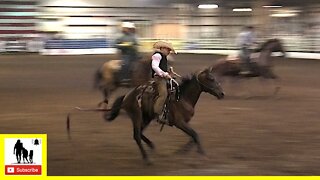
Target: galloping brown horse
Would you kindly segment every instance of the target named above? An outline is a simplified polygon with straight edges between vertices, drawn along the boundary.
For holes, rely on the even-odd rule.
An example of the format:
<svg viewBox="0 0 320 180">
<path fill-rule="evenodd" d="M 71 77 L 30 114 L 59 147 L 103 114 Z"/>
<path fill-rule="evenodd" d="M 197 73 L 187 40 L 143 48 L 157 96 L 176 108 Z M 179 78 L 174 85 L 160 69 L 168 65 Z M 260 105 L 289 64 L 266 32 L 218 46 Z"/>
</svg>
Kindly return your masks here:
<svg viewBox="0 0 320 180">
<path fill-rule="evenodd" d="M 271 53 L 274 52 L 280 52 L 284 55 L 285 55 L 285 51 L 283 46 L 280 40 L 278 39 L 270 39 L 262 44 L 260 48 L 256 51 L 260 52 L 258 57 L 257 58 L 253 58 L 251 61 L 250 70 L 251 68 L 252 73 L 248 74 L 241 74 L 241 62 L 240 58 L 236 57 L 231 59 L 227 58 L 222 59 L 217 62 L 213 67 L 214 72 L 218 79 L 222 77 L 238 77 L 243 78 L 258 77 L 258 76 L 262 77 L 266 79 L 276 79 L 277 77 L 274 73 L 272 69 L 273 65 L 271 61 Z"/>
<path fill-rule="evenodd" d="M 270 39 L 262 44 L 260 48 L 255 51 L 259 53 L 258 57 L 251 58 L 250 68 L 251 72 L 250 74 L 241 74 L 242 68 L 242 62 L 239 57 L 235 57 L 231 58 L 229 57 L 218 60 L 216 64 L 213 65 L 213 69 L 217 78 L 219 82 L 223 82 L 225 77 L 232 77 L 233 80 L 244 79 L 255 77 L 260 77 L 264 79 L 270 79 L 274 80 L 274 84 L 279 82 L 279 78 L 273 71 L 273 64 L 271 60 L 271 56 L 272 52 L 281 52 L 284 57 L 285 55 L 285 51 L 283 45 L 279 39 Z M 275 95 L 280 90 L 280 86 L 276 84 L 273 94 Z"/>
<path fill-rule="evenodd" d="M 200 142 L 198 135 L 195 130 L 192 129 L 188 123 L 194 115 L 195 106 L 202 92 L 206 92 L 217 97 L 218 99 L 222 99 L 224 96 L 222 89 L 216 80 L 213 74 L 212 67 L 210 67 L 189 76 L 183 77 L 180 86 L 180 98 L 178 101 L 173 99 L 167 104 L 168 112 L 168 119 L 171 126 L 174 126 L 180 129 L 192 138 L 184 147 L 188 150 L 195 143 L 200 154 L 205 154 Z M 143 131 L 155 117 L 153 109 L 154 100 L 157 95 L 157 93 L 152 83 L 151 84 L 143 85 L 137 87 L 124 96 L 119 97 L 112 106 L 111 111 L 105 114 L 105 119 L 109 121 L 113 120 L 118 116 L 120 109 L 124 109 L 132 120 L 133 124 L 133 130 L 134 138 L 141 152 L 143 158 L 145 162 L 149 163 L 148 156 L 142 145 L 141 140 L 143 140 L 149 147 L 153 149 L 154 145 L 143 133 Z"/>
</svg>

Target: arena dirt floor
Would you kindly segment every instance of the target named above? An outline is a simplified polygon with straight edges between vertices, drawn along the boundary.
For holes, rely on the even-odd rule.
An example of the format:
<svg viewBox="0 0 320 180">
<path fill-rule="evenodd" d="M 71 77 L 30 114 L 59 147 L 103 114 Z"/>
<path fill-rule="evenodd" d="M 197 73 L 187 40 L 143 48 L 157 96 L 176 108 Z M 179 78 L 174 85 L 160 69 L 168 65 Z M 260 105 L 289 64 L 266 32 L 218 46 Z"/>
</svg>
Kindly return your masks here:
<svg viewBox="0 0 320 180">
<path fill-rule="evenodd" d="M 154 165 L 148 166 L 144 164 L 137 146 L 133 138 L 132 125 L 127 116 L 123 113 L 114 121 L 110 123 L 104 121 L 98 112 L 76 112 L 72 110 L 74 106 L 95 107 L 102 97 L 100 93 L 92 88 L 94 71 L 104 62 L 115 57 L 105 55 L 85 56 L 42 56 L 34 55 L 0 55 L 0 133 L 48 133 L 48 175 L 192 175 L 320 175 L 320 80 L 320 61 L 282 58 L 273 58 L 275 65 L 275 71 L 281 78 L 281 89 L 277 95 L 272 95 L 275 87 L 272 83 L 258 79 L 244 80 L 234 84 L 230 80 L 222 84 L 226 94 L 225 100 L 218 100 L 212 96 L 203 93 L 200 98 L 196 107 L 195 115 L 190 124 L 199 134 L 208 158 L 204 158 L 197 153 L 195 148 L 185 154 L 174 153 L 190 139 L 178 129 L 166 126 L 163 131 L 159 132 L 160 127 L 156 122 L 152 123 L 145 133 L 156 145 L 156 149 L 152 151 L 146 148 Z M 179 73 L 184 75 L 198 70 L 214 63 L 220 57 L 213 55 L 191 55 L 181 54 L 176 56 L 175 70 Z M 69 140 L 66 130 L 66 117 L 68 112 L 72 112 L 71 140 Z"/>
</svg>

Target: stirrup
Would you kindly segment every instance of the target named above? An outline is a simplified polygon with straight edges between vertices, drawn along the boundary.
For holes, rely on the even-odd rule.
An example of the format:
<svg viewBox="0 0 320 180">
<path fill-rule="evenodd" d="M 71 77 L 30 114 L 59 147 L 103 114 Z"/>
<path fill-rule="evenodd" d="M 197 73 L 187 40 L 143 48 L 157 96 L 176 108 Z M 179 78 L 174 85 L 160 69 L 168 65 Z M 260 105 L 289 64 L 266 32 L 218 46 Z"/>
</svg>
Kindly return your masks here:
<svg viewBox="0 0 320 180">
<path fill-rule="evenodd" d="M 169 124 L 168 120 L 167 120 L 165 112 L 162 112 L 159 116 L 158 114 L 156 118 L 158 123 L 163 124 Z"/>
<path fill-rule="evenodd" d="M 123 86 L 130 86 L 131 84 L 131 79 L 123 79 L 119 81 L 119 84 Z"/>
<path fill-rule="evenodd" d="M 164 119 L 157 119 L 157 121 L 160 125 L 161 124 L 169 125 L 169 123 L 167 119 L 163 118 Z"/>
<path fill-rule="evenodd" d="M 253 73 L 250 71 L 242 71 L 238 74 L 243 75 L 248 75 Z"/>
<path fill-rule="evenodd" d="M 157 122 L 161 125 L 160 129 L 160 133 L 162 131 L 165 125 L 172 126 L 169 121 L 169 120 L 162 118 L 162 120 L 157 120 Z"/>
<path fill-rule="evenodd" d="M 159 122 L 164 122 L 165 120 L 165 115 L 163 111 L 162 113 L 158 115 L 158 113 L 156 117 L 157 121 L 157 122 L 161 123 Z"/>
</svg>

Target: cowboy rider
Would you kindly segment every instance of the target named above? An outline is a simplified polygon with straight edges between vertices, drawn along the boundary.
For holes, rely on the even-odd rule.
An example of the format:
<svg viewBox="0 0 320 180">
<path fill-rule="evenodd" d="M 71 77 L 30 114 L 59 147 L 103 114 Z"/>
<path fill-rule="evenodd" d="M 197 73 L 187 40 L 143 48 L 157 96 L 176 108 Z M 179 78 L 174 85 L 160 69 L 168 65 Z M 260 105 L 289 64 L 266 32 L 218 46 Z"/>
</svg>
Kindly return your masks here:
<svg viewBox="0 0 320 180">
<path fill-rule="evenodd" d="M 242 32 L 238 34 L 237 41 L 238 45 L 240 48 L 240 59 L 243 63 L 242 71 L 239 73 L 244 74 L 250 74 L 251 72 L 251 61 L 250 57 L 252 50 L 251 51 L 252 46 L 256 43 L 255 40 L 254 27 L 252 26 L 247 26 L 245 27 L 244 27 Z"/>
<path fill-rule="evenodd" d="M 138 43 L 136 37 L 133 30 L 135 27 L 134 23 L 128 22 L 123 22 L 122 25 L 122 36 L 117 39 L 116 40 L 115 45 L 116 43 L 116 48 L 120 50 L 121 54 L 121 59 L 123 60 L 123 64 L 122 67 L 120 71 L 120 83 L 126 84 L 130 83 L 131 77 L 131 73 L 134 62 L 138 60 L 138 47 L 137 49 Z"/>
<path fill-rule="evenodd" d="M 156 115 L 157 121 L 160 123 L 166 123 L 164 112 L 163 113 L 165 103 L 168 95 L 167 86 L 167 80 L 172 78 L 168 72 L 168 62 L 167 57 L 171 52 L 175 53 L 175 51 L 171 43 L 170 42 L 162 41 L 158 41 L 152 46 L 155 50 L 154 54 L 152 56 L 152 60 L 151 64 L 152 68 L 152 77 L 155 81 L 157 89 L 159 94 L 157 98 L 156 99 L 154 106 L 154 111 Z"/>
</svg>

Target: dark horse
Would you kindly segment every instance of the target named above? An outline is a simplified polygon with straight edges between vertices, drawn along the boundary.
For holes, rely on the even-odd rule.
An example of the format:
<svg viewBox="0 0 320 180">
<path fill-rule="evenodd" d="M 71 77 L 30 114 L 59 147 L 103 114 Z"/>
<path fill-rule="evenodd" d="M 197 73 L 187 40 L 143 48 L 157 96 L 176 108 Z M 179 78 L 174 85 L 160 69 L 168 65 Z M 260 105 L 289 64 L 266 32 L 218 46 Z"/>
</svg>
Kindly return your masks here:
<svg viewBox="0 0 320 180">
<path fill-rule="evenodd" d="M 174 126 L 180 129 L 192 138 L 185 146 L 186 149 L 195 143 L 197 145 L 199 154 L 204 154 L 204 151 L 202 147 L 197 132 L 190 127 L 188 123 L 194 115 L 195 106 L 202 92 L 206 92 L 217 97 L 219 99 L 223 98 L 224 94 L 219 84 L 216 80 L 213 74 L 212 67 L 203 70 L 188 77 L 183 77 L 180 86 L 180 98 L 178 101 L 172 99 L 168 104 L 168 119 L 171 126 Z M 149 84 L 138 86 L 124 96 L 119 97 L 114 103 L 111 109 L 111 111 L 105 114 L 105 120 L 112 121 L 117 117 L 121 109 L 125 110 L 133 122 L 133 128 L 134 138 L 141 152 L 143 159 L 148 163 L 149 161 L 148 156 L 142 145 L 141 140 L 142 140 L 152 149 L 154 148 L 154 144 L 143 134 L 143 131 L 155 117 L 153 109 L 154 100 L 157 94 L 154 89 L 153 84 L 149 82 Z"/>
<path fill-rule="evenodd" d="M 272 70 L 273 65 L 271 61 L 271 53 L 274 52 L 280 52 L 284 55 L 285 55 L 285 51 L 280 40 L 278 39 L 270 39 L 262 44 L 260 48 L 256 51 L 259 52 L 259 56 L 255 58 L 252 58 L 251 62 L 250 67 L 252 73 L 248 74 L 242 74 L 240 73 L 242 69 L 241 67 L 242 63 L 240 59 L 241 58 L 236 57 L 232 58 L 226 58 L 219 60 L 218 61 L 213 67 L 214 72 L 218 79 L 222 77 L 242 77 L 240 78 L 247 77 L 258 77 L 258 76 L 262 77 L 266 79 L 276 79 L 277 77 Z"/>
</svg>

